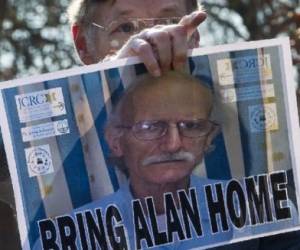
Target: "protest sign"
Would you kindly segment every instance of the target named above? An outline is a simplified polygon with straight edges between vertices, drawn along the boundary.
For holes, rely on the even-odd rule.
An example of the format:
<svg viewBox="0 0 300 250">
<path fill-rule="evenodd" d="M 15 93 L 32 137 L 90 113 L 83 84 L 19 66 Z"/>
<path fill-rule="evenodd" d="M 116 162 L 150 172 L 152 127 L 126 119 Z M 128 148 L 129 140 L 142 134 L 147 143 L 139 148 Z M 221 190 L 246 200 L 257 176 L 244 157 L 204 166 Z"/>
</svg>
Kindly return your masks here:
<svg viewBox="0 0 300 250">
<path fill-rule="evenodd" d="M 165 91 L 156 91 L 153 86 L 161 81 L 147 75 L 145 67 L 135 58 L 103 63 L 7 82 L 1 84 L 0 106 L 1 126 L 14 189 L 19 229 L 23 249 L 144 249 L 152 247 L 171 249 L 207 248 L 258 237 L 300 229 L 298 209 L 299 205 L 299 128 L 295 92 L 291 83 L 291 57 L 287 38 L 196 49 L 190 52 L 186 73 L 168 73 L 162 81 L 172 81 L 175 87 Z M 149 196 L 139 199 L 132 192 L 133 178 L 127 178 L 126 169 L 134 166 L 125 166 L 125 172 L 116 168 L 111 156 L 115 152 L 127 163 L 138 154 L 157 143 L 153 150 L 160 148 L 166 138 L 181 138 L 180 145 L 188 151 L 169 158 L 150 158 L 142 162 L 149 167 L 142 171 L 141 179 L 155 183 L 151 176 L 168 182 L 178 174 L 187 181 L 187 188 L 180 188 L 175 192 L 162 192 L 160 201 L 164 211 L 159 211 L 155 197 Z M 125 118 L 136 113 L 145 119 L 128 124 L 116 124 L 114 128 L 123 129 L 120 137 L 131 136 L 130 143 L 117 137 L 110 143 L 108 125 L 112 121 L 111 112 L 118 109 Z M 190 82 L 199 82 L 201 89 L 181 88 L 180 80 L 189 86 Z M 166 150 L 177 151 L 173 140 Z M 125 107 L 117 108 L 126 95 Z M 206 104 L 213 106 L 211 115 L 209 108 L 202 110 Z M 193 174 L 178 166 L 186 168 L 194 169 Z M 132 98 L 133 93 L 141 98 Z M 133 169 L 128 176 L 133 177 Z M 147 84 L 142 81 L 154 82 Z"/>
</svg>

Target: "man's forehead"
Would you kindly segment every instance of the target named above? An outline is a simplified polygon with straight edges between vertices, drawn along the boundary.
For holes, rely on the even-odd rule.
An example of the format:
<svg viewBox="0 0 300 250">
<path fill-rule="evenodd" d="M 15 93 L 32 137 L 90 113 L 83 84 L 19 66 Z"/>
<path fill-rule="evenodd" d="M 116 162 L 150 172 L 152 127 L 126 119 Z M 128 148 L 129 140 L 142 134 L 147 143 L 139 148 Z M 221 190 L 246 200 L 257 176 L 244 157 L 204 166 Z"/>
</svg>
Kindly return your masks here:
<svg viewBox="0 0 300 250">
<path fill-rule="evenodd" d="M 186 5 L 186 0 L 142 0 L 144 1 L 138 0 L 117 0 L 112 3 L 107 2 L 100 5 L 100 11 L 103 10 L 105 16 L 102 17 L 106 20 L 118 18 L 122 16 L 139 17 L 149 18 L 153 17 L 176 16 L 181 16 L 187 14 Z"/>
<path fill-rule="evenodd" d="M 135 121 L 149 119 L 179 119 L 202 118 L 207 118 L 212 105 L 212 94 L 210 90 L 197 80 L 186 75 L 176 72 L 169 72 L 168 74 L 158 79 L 150 77 L 150 78 L 144 78 L 136 84 L 129 95 L 128 103 L 130 107 L 130 112 L 133 117 L 129 118 Z M 125 110 L 129 111 L 128 106 Z"/>
</svg>

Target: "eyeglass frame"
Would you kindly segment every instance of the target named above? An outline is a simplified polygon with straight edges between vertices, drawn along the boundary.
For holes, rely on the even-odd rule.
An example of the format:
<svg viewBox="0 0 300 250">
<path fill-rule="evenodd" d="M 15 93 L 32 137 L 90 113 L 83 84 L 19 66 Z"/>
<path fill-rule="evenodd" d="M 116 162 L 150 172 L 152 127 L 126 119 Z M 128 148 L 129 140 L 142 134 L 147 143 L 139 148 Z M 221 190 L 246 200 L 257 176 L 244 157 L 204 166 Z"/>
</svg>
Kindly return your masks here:
<svg viewBox="0 0 300 250">
<path fill-rule="evenodd" d="M 121 125 L 117 126 L 116 127 L 120 129 L 126 129 L 130 130 L 135 138 L 142 141 L 153 141 L 161 138 L 165 136 L 167 133 L 169 129 L 171 124 L 174 126 L 175 125 L 178 131 L 179 135 L 186 138 L 193 139 L 204 137 L 211 133 L 215 128 L 219 128 L 220 126 L 217 122 L 206 119 L 197 119 L 193 120 L 182 120 L 175 122 L 170 122 L 162 120 L 150 120 L 141 121 L 137 122 L 130 126 Z M 158 137 L 150 138 L 151 139 L 144 138 L 137 136 L 137 134 L 134 129 L 137 126 L 142 124 L 146 122 L 148 122 L 153 124 L 156 123 L 163 123 L 165 127 L 163 129 L 161 133 Z M 198 122 L 203 121 L 208 122 L 210 126 L 208 130 L 204 133 L 198 136 L 188 136 L 183 133 L 179 124 L 183 122 Z"/>
<path fill-rule="evenodd" d="M 124 21 L 127 21 L 132 23 L 135 28 L 135 31 L 133 32 L 128 32 L 128 33 L 133 34 L 135 34 L 139 32 L 145 28 L 149 28 L 154 26 L 157 25 L 165 25 L 178 24 L 178 22 L 183 18 L 181 17 L 171 17 L 151 18 L 144 18 L 130 17 L 128 18 L 124 18 Z M 116 21 L 110 21 L 112 22 L 108 23 L 107 27 L 105 27 L 95 22 L 93 22 L 90 24 L 102 30 L 103 31 L 110 33 L 110 31 L 109 30 L 113 23 L 118 22 Z M 144 25 L 143 29 L 139 27 L 139 23 L 140 24 L 143 23 Z M 155 21 L 165 21 L 163 22 L 159 22 L 155 23 Z M 126 33 L 127 33 L 127 32 L 123 32 Z"/>
</svg>

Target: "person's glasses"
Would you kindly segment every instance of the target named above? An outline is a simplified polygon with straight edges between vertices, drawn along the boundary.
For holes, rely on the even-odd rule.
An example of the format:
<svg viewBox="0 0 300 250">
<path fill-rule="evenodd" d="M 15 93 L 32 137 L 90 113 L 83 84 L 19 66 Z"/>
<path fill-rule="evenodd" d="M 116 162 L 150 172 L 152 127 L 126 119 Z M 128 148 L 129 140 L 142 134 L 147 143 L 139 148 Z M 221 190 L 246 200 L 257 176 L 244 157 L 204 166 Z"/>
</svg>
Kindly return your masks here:
<svg viewBox="0 0 300 250">
<path fill-rule="evenodd" d="M 109 24 L 104 27 L 104 26 L 100 25 L 95 22 L 92 22 L 92 25 L 98 28 L 102 31 L 106 32 L 110 35 L 117 33 L 120 33 L 130 35 L 138 33 L 143 30 L 143 29 L 152 27 L 156 25 L 164 25 L 177 24 L 181 19 L 181 17 L 170 17 L 166 18 L 125 18 L 110 22 Z"/>
<path fill-rule="evenodd" d="M 142 121 L 138 122 L 131 126 L 117 126 L 120 128 L 130 129 L 135 137 L 140 140 L 153 140 L 158 139 L 164 136 L 167 132 L 170 126 L 176 126 L 181 136 L 191 138 L 197 138 L 207 136 L 213 129 L 219 125 L 209 120 L 203 119 L 198 119 L 196 120 L 187 120 L 179 121 L 175 123 L 164 121 Z"/>
</svg>

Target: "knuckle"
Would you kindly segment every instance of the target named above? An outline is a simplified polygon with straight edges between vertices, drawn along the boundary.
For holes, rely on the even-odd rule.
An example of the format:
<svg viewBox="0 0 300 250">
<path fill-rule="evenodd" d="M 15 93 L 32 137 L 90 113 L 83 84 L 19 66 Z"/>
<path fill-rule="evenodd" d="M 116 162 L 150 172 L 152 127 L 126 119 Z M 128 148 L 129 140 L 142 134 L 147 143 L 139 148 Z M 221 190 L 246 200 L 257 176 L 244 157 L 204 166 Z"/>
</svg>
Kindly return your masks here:
<svg viewBox="0 0 300 250">
<path fill-rule="evenodd" d="M 182 25 L 176 25 L 173 30 L 173 34 L 174 33 L 177 35 L 182 36 L 186 36 L 187 34 L 187 32 L 184 26 Z"/>
<path fill-rule="evenodd" d="M 144 43 L 140 43 L 140 44 L 137 48 L 137 52 L 143 54 L 144 54 L 151 50 L 151 45 L 146 42 L 142 42 Z"/>
<path fill-rule="evenodd" d="M 134 48 L 138 46 L 139 42 L 140 39 L 138 35 L 134 35 L 130 37 L 124 45 L 123 47 L 125 46 Z"/>
<path fill-rule="evenodd" d="M 162 30 L 157 34 L 158 38 L 166 40 L 171 38 L 170 37 L 169 32 Z"/>
<path fill-rule="evenodd" d="M 143 38 L 148 36 L 153 32 L 153 28 L 147 28 L 143 29 L 139 34 L 138 33 L 139 37 Z"/>
<path fill-rule="evenodd" d="M 170 40 L 170 36 L 168 32 L 163 30 L 156 30 L 154 31 L 149 34 L 148 35 L 146 39 L 147 40 L 151 42 L 153 42 L 157 44 L 166 42 L 166 41 Z"/>
</svg>

